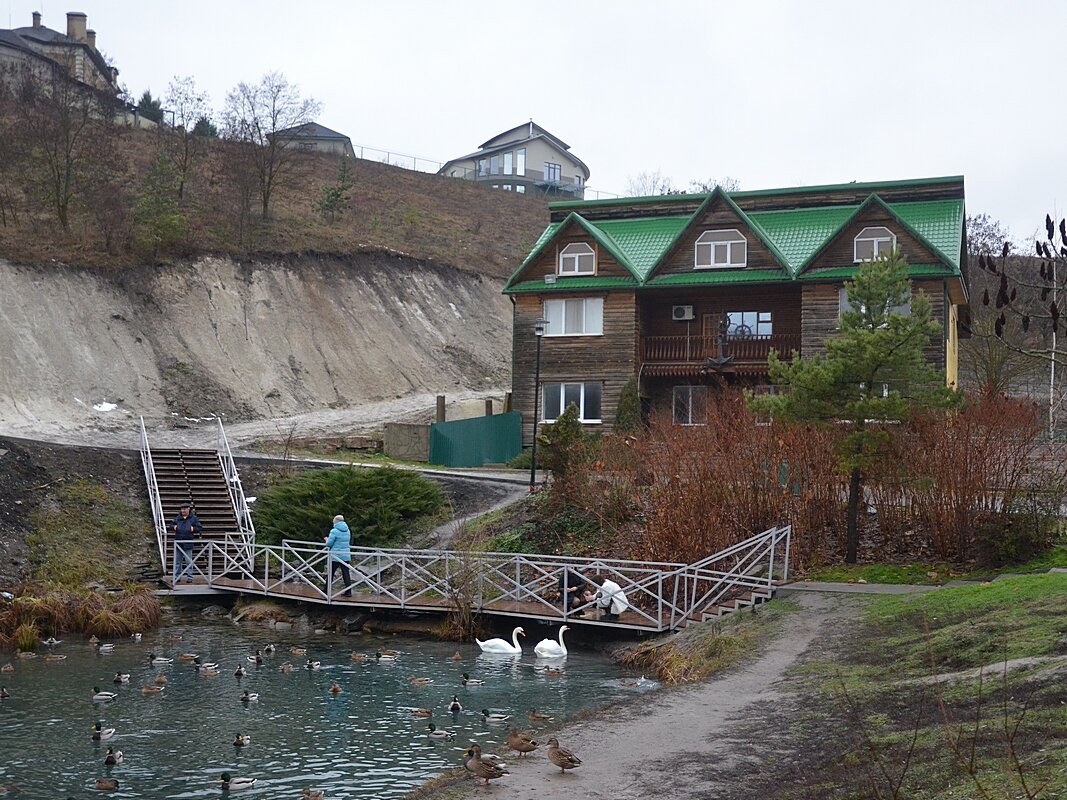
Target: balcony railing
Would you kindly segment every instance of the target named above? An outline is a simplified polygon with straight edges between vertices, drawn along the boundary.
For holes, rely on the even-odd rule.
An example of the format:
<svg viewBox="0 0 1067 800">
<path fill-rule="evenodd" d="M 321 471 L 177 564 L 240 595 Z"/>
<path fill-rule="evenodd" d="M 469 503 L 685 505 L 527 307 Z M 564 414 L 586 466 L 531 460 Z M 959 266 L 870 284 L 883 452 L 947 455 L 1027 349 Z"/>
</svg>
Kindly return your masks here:
<svg viewBox="0 0 1067 800">
<path fill-rule="evenodd" d="M 642 361 L 646 364 L 702 364 L 710 358 L 732 357 L 732 364 L 765 364 L 772 349 L 784 360 L 791 358 L 792 351 L 800 351 L 801 338 L 799 333 L 727 338 L 721 342 L 718 336 L 648 336 L 642 338 Z"/>
</svg>

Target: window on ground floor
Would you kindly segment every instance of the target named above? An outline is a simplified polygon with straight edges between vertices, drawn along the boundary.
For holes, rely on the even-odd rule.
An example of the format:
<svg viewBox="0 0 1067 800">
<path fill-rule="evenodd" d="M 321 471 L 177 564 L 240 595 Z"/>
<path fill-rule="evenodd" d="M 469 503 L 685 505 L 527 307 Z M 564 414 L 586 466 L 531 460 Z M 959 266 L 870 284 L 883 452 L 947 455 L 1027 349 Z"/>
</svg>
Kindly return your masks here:
<svg viewBox="0 0 1067 800">
<path fill-rule="evenodd" d="M 707 421 L 707 387 L 696 385 L 673 386 L 673 419 L 675 425 L 705 425 Z"/>
<path fill-rule="evenodd" d="M 601 400 L 602 388 L 601 383 L 543 383 L 543 405 L 542 422 L 554 422 L 571 403 L 578 407 L 580 421 L 587 423 L 601 423 Z"/>
</svg>

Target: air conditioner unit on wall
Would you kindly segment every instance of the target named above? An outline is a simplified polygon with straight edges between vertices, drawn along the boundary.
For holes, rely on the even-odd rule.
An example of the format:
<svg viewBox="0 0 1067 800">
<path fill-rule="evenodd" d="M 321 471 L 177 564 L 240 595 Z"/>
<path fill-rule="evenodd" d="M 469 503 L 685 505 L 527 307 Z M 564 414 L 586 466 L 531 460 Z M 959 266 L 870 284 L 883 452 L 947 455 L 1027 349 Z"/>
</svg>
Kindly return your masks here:
<svg viewBox="0 0 1067 800">
<path fill-rule="evenodd" d="M 672 307 L 672 319 L 676 321 L 690 321 L 694 320 L 694 309 L 692 305 L 676 305 Z"/>
</svg>

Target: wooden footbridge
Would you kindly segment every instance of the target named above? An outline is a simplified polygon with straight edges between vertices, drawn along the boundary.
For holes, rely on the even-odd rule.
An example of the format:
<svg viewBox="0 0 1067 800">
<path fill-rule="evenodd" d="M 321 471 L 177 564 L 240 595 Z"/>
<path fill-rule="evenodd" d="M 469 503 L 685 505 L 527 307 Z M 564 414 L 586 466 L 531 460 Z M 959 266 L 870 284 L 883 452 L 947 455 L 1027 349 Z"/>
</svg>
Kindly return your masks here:
<svg viewBox="0 0 1067 800">
<path fill-rule="evenodd" d="M 219 422 L 218 479 L 233 501 L 232 530 L 217 530 L 194 544 L 193 582 L 171 587 L 174 595 L 214 591 L 294 600 L 342 608 L 448 613 L 461 606 L 486 615 L 660 632 L 674 630 L 771 599 L 779 582 L 788 579 L 791 527 L 772 528 L 692 564 L 469 551 L 353 547 L 350 551 L 351 594 L 336 569 L 331 571 L 330 554 L 319 544 L 286 539 L 281 545 L 255 544 L 251 518 L 223 430 Z M 561 580 L 567 584 L 575 573 L 586 576 L 601 575 L 620 585 L 630 608 L 617 618 L 604 620 L 591 601 L 565 611 L 557 597 Z M 153 460 L 142 421 L 142 457 L 154 513 L 161 560 L 168 575 L 174 558 Z M 171 504 L 187 501 L 196 506 L 195 490 L 190 497 L 171 498 Z M 168 463 L 182 462 L 170 456 Z"/>
</svg>

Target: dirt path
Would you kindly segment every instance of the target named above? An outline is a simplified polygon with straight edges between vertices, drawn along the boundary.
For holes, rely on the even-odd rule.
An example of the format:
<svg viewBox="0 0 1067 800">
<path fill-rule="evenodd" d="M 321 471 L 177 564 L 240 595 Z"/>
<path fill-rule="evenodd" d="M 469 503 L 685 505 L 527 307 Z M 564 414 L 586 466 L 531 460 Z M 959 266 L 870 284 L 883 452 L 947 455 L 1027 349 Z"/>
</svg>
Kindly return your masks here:
<svg viewBox="0 0 1067 800">
<path fill-rule="evenodd" d="M 751 786 L 744 786 L 745 764 L 750 763 L 754 775 L 762 766 L 759 754 L 773 737 L 772 730 L 752 741 L 751 714 L 766 715 L 767 705 L 788 700 L 783 681 L 789 668 L 816 642 L 831 636 L 856 607 L 851 600 L 807 594 L 795 599 L 802 609 L 787 620 L 787 629 L 753 663 L 698 686 L 646 696 L 640 701 L 567 726 L 557 734 L 562 745 L 574 751 L 584 762 L 580 768 L 565 775 L 551 765 L 542 749 L 523 761 L 509 760 L 510 774 L 488 788 L 471 785 L 460 790 L 460 797 L 481 797 L 500 794 L 516 800 L 539 800 L 544 797 L 599 800 L 649 800 L 657 797 L 732 800 L 751 797 Z"/>
</svg>

